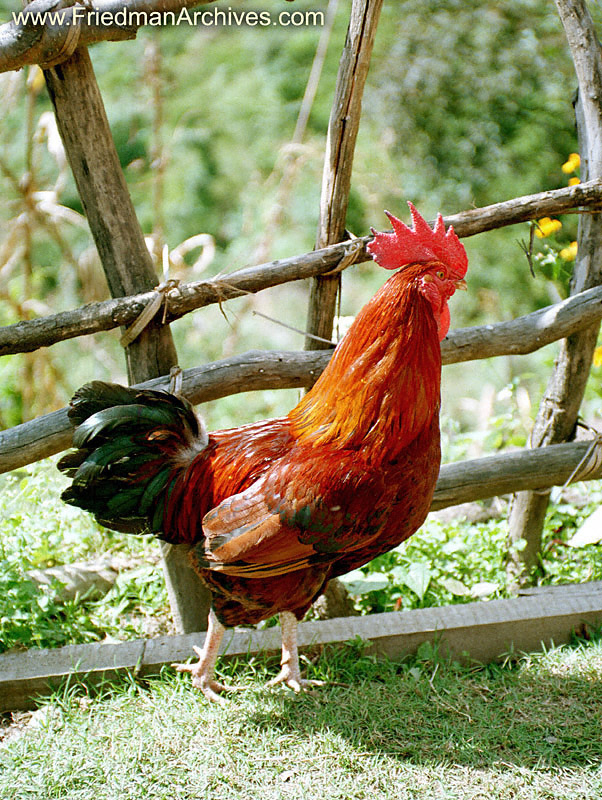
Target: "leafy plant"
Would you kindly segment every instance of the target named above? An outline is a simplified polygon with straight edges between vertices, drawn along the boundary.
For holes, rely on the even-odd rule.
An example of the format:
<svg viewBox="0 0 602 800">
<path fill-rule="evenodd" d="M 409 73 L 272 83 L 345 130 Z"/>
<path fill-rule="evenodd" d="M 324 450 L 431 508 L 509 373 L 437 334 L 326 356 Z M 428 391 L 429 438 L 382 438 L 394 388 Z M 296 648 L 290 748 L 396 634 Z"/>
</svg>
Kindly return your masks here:
<svg viewBox="0 0 602 800">
<path fill-rule="evenodd" d="M 57 495 L 66 482 L 56 469 L 53 459 L 4 476 L 0 483 L 0 651 L 17 647 L 52 646 L 93 641 L 110 636 L 121 638 L 139 636 L 159 626 L 152 620 L 158 616 L 163 620 L 163 630 L 167 628 L 167 597 L 161 573 L 157 567 L 158 555 L 156 542 L 105 531 L 96 524 L 91 516 L 61 502 Z M 40 588 L 28 576 L 28 571 L 84 560 L 92 561 L 113 554 L 124 566 L 128 564 L 138 569 L 124 571 L 111 591 L 101 601 L 85 595 L 64 600 L 58 584 Z"/>
<path fill-rule="evenodd" d="M 363 568 L 343 578 L 359 609 L 364 613 L 417 608 L 512 596 L 506 572 L 508 530 L 505 517 L 471 524 L 461 519 L 448 522 L 430 518 L 418 532 L 394 550 L 375 559 Z M 577 547 L 569 544 L 577 529 L 599 508 L 602 501 L 602 482 L 594 482 L 571 490 L 571 503 L 552 504 L 547 515 L 543 539 L 543 553 L 539 579 L 541 585 L 584 582 L 591 580 L 602 580 L 602 544 L 596 542 Z"/>
</svg>

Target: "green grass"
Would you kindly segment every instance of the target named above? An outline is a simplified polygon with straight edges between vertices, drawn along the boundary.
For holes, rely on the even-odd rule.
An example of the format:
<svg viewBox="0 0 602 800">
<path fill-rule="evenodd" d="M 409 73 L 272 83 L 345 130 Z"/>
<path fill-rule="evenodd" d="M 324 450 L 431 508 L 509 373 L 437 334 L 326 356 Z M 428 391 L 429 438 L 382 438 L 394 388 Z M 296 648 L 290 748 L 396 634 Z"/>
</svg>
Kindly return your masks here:
<svg viewBox="0 0 602 800">
<path fill-rule="evenodd" d="M 101 640 L 107 636 L 122 640 L 167 631 L 169 612 L 167 595 L 159 562 L 160 558 L 158 543 L 154 540 L 106 531 L 96 524 L 91 516 L 62 502 L 59 493 L 69 482 L 55 469 L 55 458 L 0 477 L 0 650 L 28 647 L 50 647 Z M 79 561 L 114 558 L 125 567 L 112 590 L 100 600 L 81 596 L 67 602 L 62 601 L 56 587 L 40 591 L 27 577 L 28 571 Z"/>
<path fill-rule="evenodd" d="M 336 682 L 297 697 L 287 690 L 265 690 L 266 663 L 260 659 L 223 665 L 224 676 L 247 687 L 224 706 L 210 705 L 191 688 L 187 679 L 169 672 L 143 686 L 130 680 L 91 696 L 79 685 L 51 698 L 41 721 L 10 738 L 0 748 L 0 798 L 15 800 L 137 800 L 142 797 L 152 800 L 233 800 L 291 798 L 439 800 L 595 800 L 602 794 L 602 645 L 598 639 L 487 667 L 464 667 L 439 659 L 429 647 L 405 664 L 374 660 L 356 642 L 321 654 L 315 664 L 306 665 L 309 675 Z"/>
<path fill-rule="evenodd" d="M 277 665 L 260 658 L 220 664 L 223 679 L 247 688 L 223 707 L 211 706 L 190 687 L 189 679 L 166 669 L 159 678 L 143 683 L 129 679 L 94 692 L 84 685 L 71 684 L 50 698 L 28 725 L 12 726 L 0 748 L 0 800 L 126 800 L 143 797 L 152 800 L 243 800 L 291 798 L 439 800 L 592 800 L 602 796 L 602 643 L 599 639 L 507 661 L 506 665 L 463 667 L 440 658 L 426 645 L 417 657 L 400 664 L 372 659 L 358 642 L 321 653 L 314 663 L 304 663 L 308 676 L 330 681 L 330 685 L 298 697 L 286 690 L 264 690 L 263 685 Z M 0 479 L 0 649 L 91 641 L 108 636 L 124 639 L 145 634 L 147 621 L 168 618 L 167 602 L 158 564 L 156 543 L 102 530 L 86 515 L 61 503 L 57 497 L 64 482 L 51 461 Z M 405 545 L 373 562 L 363 573 L 385 583 L 382 589 L 357 596 L 362 611 L 417 607 L 472 600 L 449 580 L 459 581 L 468 589 L 483 581 L 496 586 L 489 596 L 505 596 L 506 521 L 494 519 L 479 525 L 432 520 Z M 546 526 L 541 583 L 602 579 L 602 547 L 575 549 L 561 546 L 601 500 L 600 484 L 587 484 L 574 504 L 551 507 Z M 79 598 L 65 605 L 51 592 L 36 592 L 25 578 L 28 569 L 93 558 L 109 553 L 133 566 L 103 600 Z"/>
</svg>

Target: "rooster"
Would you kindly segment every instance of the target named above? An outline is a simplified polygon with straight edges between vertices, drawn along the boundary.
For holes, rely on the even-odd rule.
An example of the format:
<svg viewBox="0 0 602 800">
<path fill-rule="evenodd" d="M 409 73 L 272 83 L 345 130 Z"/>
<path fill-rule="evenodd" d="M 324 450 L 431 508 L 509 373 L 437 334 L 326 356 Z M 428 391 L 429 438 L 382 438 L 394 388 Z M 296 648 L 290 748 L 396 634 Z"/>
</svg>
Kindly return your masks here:
<svg viewBox="0 0 602 800">
<path fill-rule="evenodd" d="M 379 266 L 396 271 L 359 313 L 314 386 L 287 416 L 208 433 L 186 400 L 168 393 L 130 388 L 96 381 L 83 386 L 71 400 L 70 417 L 75 425 L 74 448 L 58 465 L 73 480 L 62 496 L 65 501 L 93 513 L 103 526 L 132 533 L 151 533 L 168 542 L 188 545 L 193 567 L 213 594 L 205 642 L 197 663 L 173 665 L 180 671 L 191 673 L 193 684 L 210 700 L 219 700 L 227 688 L 215 680 L 214 669 L 225 627 L 255 624 L 278 613 L 282 632 L 281 672 L 269 684 L 284 683 L 296 691 L 308 683 L 300 675 L 297 646 L 297 624 L 331 579 L 359 567 L 402 542 L 419 528 L 428 513 L 440 467 L 439 409 L 441 365 L 440 344 L 450 325 L 448 301 L 457 289 L 466 289 L 467 253 L 451 227 L 446 231 L 441 214 L 432 229 L 411 204 L 412 228 L 387 212 L 394 231 L 374 234 L 367 248 Z"/>
</svg>

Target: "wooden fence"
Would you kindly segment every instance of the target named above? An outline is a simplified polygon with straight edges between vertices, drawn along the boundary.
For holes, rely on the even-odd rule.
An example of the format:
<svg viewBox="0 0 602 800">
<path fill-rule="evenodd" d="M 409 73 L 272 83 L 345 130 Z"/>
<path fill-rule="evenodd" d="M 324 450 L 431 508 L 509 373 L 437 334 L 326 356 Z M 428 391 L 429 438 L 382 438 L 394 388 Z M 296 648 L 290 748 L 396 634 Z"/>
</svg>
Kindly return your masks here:
<svg viewBox="0 0 602 800">
<path fill-rule="evenodd" d="M 41 64 L 60 132 L 113 299 L 0 328 L 0 355 L 27 352 L 72 338 L 133 324 L 147 308 L 155 309 L 151 321 L 124 349 L 131 384 L 166 388 L 177 357 L 169 327 L 171 321 L 210 304 L 296 280 L 311 279 L 307 334 L 330 340 L 340 274 L 326 274 L 365 261 L 367 237 L 346 242 L 345 223 L 355 141 L 361 115 L 361 101 L 382 0 L 352 0 L 348 34 L 341 60 L 329 127 L 316 251 L 246 268 L 218 278 L 160 287 L 121 170 L 86 45 L 102 39 L 120 40 L 136 36 L 135 26 L 97 26 L 84 22 L 58 28 L 11 23 L 0 27 L 0 72 L 35 63 Z M 578 185 L 518 198 L 444 217 L 461 237 L 560 213 L 580 213 L 579 244 L 572 295 L 568 300 L 508 322 L 453 331 L 442 344 L 443 364 L 502 355 L 527 353 L 561 338 L 564 343 L 537 422 L 534 444 L 546 446 L 442 467 L 433 508 L 522 490 L 512 521 L 512 537 L 533 540 L 532 505 L 542 506 L 542 490 L 569 480 L 602 477 L 596 441 L 564 443 L 574 431 L 602 315 L 602 228 L 598 211 L 602 208 L 602 112 L 600 108 L 602 62 L 593 24 L 584 0 L 556 0 L 576 67 L 579 86 L 579 127 L 583 168 L 588 179 Z M 306 352 L 252 352 L 183 372 L 182 394 L 194 403 L 256 389 L 310 386 L 327 362 L 331 351 L 316 349 L 315 340 L 308 336 Z M 10 470 L 68 448 L 72 435 L 65 408 L 0 433 L 0 471 Z M 206 593 L 177 548 L 165 548 L 166 573 L 177 628 L 186 633 L 203 628 L 207 604 Z M 105 9 L 170 10 L 205 5 L 213 0 L 98 0 L 94 5 Z M 34 0 L 26 10 L 54 8 L 57 0 Z M 549 420 L 562 417 L 562 426 Z"/>
</svg>

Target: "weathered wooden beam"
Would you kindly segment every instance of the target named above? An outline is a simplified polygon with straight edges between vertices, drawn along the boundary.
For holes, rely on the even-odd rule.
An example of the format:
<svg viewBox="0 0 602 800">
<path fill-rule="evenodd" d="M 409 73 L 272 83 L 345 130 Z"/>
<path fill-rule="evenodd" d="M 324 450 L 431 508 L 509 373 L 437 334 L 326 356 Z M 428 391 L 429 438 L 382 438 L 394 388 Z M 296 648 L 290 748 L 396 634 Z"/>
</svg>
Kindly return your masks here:
<svg viewBox="0 0 602 800">
<path fill-rule="evenodd" d="M 346 39 L 340 61 L 327 135 L 316 249 L 322 248 L 345 239 L 345 228 L 355 146 L 361 117 L 362 98 L 371 58 L 375 35 L 382 7 L 382 0 L 353 0 Z M 340 274 L 314 278 L 311 283 L 306 328 L 308 335 L 305 344 L 305 350 L 326 349 L 329 345 L 316 340 L 313 336 L 331 340 L 338 288 L 340 284 Z"/>
<path fill-rule="evenodd" d="M 584 0 L 556 0 L 557 9 L 564 28 L 577 75 L 579 90 L 576 112 L 581 155 L 581 174 L 587 179 L 602 178 L 602 107 L 599 100 L 602 95 L 602 54 L 592 18 Z M 537 447 L 568 440 L 574 429 L 590 372 L 600 326 L 598 320 L 564 339 L 536 418 L 531 437 L 532 445 Z M 526 547 L 510 547 L 509 571 L 519 583 L 528 583 L 540 557 L 542 533 L 548 504 L 548 496 L 544 493 L 520 492 L 513 499 L 509 522 L 511 543 L 526 542 Z M 570 291 L 576 293 L 602 283 L 602 214 L 581 216 L 578 233 L 578 251 Z"/>
<path fill-rule="evenodd" d="M 313 649 L 344 642 L 358 637 L 370 643 L 374 654 L 399 659 L 414 654 L 422 642 L 437 642 L 441 652 L 447 652 L 455 658 L 464 660 L 468 657 L 482 663 L 491 662 L 511 652 L 530 652 L 569 642 L 574 632 L 582 632 L 586 626 L 598 626 L 602 620 L 602 581 L 589 584 L 545 587 L 517 599 L 484 601 L 460 605 L 300 623 L 298 628 L 299 644 L 302 649 Z M 157 675 L 163 666 L 190 659 L 193 645 L 201 645 L 205 634 L 190 634 L 112 644 L 86 644 L 53 649 L 33 649 L 25 652 L 0 655 L 0 712 L 35 708 L 37 698 L 60 686 L 68 677 L 91 685 L 130 673 L 139 676 Z M 256 653 L 277 653 L 280 648 L 280 628 L 264 630 L 234 629 L 226 634 L 221 650 L 222 657 L 241 659 Z"/>
<path fill-rule="evenodd" d="M 221 398 L 237 392 L 266 389 L 303 387 L 322 371 L 330 357 L 330 353 L 299 353 L 252 351 L 241 355 L 215 362 L 208 365 L 183 371 L 182 394 L 195 404 Z M 0 473 L 16 469 L 26 464 L 45 458 L 70 447 L 73 429 L 67 415 L 68 409 L 64 408 L 33 420 L 0 432 Z M 144 388 L 169 389 L 169 379 L 165 377 L 136 384 Z"/>
<path fill-rule="evenodd" d="M 515 355 L 529 353 L 560 338 L 566 337 L 602 318 L 602 287 L 595 287 L 554 305 L 507 322 L 452 331 L 442 343 L 442 362 L 446 364 L 510 354 Z M 183 394 L 195 404 L 241 392 L 263 389 L 310 387 L 330 359 L 330 351 L 316 352 L 252 351 L 241 355 L 185 371 Z M 66 408 L 0 432 L 0 473 L 11 470 L 61 451 L 70 446 L 71 430 L 66 413 Z M 142 385 L 168 389 L 167 378 L 162 378 Z"/>
<path fill-rule="evenodd" d="M 453 225 L 458 236 L 463 238 L 475 235 L 485 231 L 504 227 L 536 219 L 541 217 L 559 215 L 578 211 L 589 212 L 602 208 L 602 181 L 598 179 L 590 179 L 574 186 L 527 195 L 479 208 L 472 209 L 444 217 L 445 226 Z"/>
<path fill-rule="evenodd" d="M 442 466 L 431 507 L 432 511 L 459 504 L 512 493 L 518 490 L 541 490 L 564 485 L 577 469 L 588 454 L 591 444 L 589 440 L 531 449 L 525 449 Z M 602 477 L 602 466 L 595 466 L 584 476 L 576 476 L 577 480 L 585 479 L 592 480 Z"/>
<path fill-rule="evenodd" d="M 138 28 L 161 15 L 167 25 L 171 22 L 169 14 L 174 12 L 175 18 L 182 11 L 209 4 L 216 0 L 95 0 L 94 5 L 75 4 L 66 7 L 60 0 L 33 0 L 26 8 L 13 12 L 22 16 L 17 20 L 14 15 L 10 22 L 0 26 L 0 72 L 16 70 L 28 65 L 38 64 L 44 67 L 55 66 L 70 57 L 77 47 L 84 47 L 100 41 L 116 41 L 136 38 Z M 43 15 L 49 12 L 51 17 L 45 19 Z"/>
<path fill-rule="evenodd" d="M 588 453 L 591 441 L 580 441 L 541 448 L 521 450 L 442 466 L 431 509 L 435 510 L 458 504 L 510 493 L 519 490 L 540 490 L 563 484 L 569 479 Z M 311 372 L 322 370 L 331 354 L 323 351 L 291 354 L 274 352 L 271 364 L 267 362 L 263 350 L 237 358 L 214 363 L 207 367 L 183 371 L 182 394 L 195 402 L 219 398 L 228 390 L 224 377 L 246 373 L 250 388 L 259 388 L 281 381 L 280 387 L 300 387 L 312 381 Z M 64 409 L 42 418 L 50 429 L 45 439 L 28 441 L 27 436 L 40 436 L 40 426 L 32 428 L 32 423 L 25 423 L 19 451 L 12 451 L 7 455 L 0 454 L 0 468 L 21 466 L 18 457 L 44 445 L 52 452 L 65 449 L 70 445 L 72 429 Z M 167 379 L 156 379 L 139 385 L 145 388 L 168 388 Z M 585 476 L 577 476 L 577 480 L 602 478 L 602 465 Z"/>
<path fill-rule="evenodd" d="M 91 62 L 87 50 L 79 48 L 65 61 L 43 72 L 54 108 L 57 124 L 111 293 L 115 298 L 153 289 L 157 282 L 157 277 L 127 187 Z M 177 629 L 183 633 L 205 629 L 210 602 L 209 592 L 192 569 L 181 546 L 167 547 L 163 547 L 163 563 L 172 612 Z M 136 383 L 169 373 L 171 367 L 177 365 L 177 354 L 169 327 L 156 316 L 125 350 L 129 383 Z"/>
<path fill-rule="evenodd" d="M 289 282 L 314 277 L 335 268 L 346 255 L 349 243 L 340 243 L 308 253 L 243 269 L 211 279 L 183 284 L 166 293 L 167 321 L 171 322 L 199 308 Z M 22 322 L 0 328 L 0 356 L 33 350 L 75 337 L 97 333 L 133 323 L 155 295 L 151 291 L 131 296 L 89 304 L 77 309 Z M 452 224 L 460 237 L 465 237 L 543 216 L 592 209 L 602 204 L 602 181 L 595 180 L 579 185 L 523 197 L 445 217 L 446 224 Z M 371 260 L 365 248 L 372 237 L 367 236 L 358 240 L 361 246 L 354 263 Z"/>
<path fill-rule="evenodd" d="M 553 305 L 505 322 L 453 330 L 441 344 L 442 360 L 443 364 L 449 364 L 504 355 L 522 355 L 530 353 L 546 345 L 570 335 L 599 321 L 602 317 L 602 287 L 594 287 Z"/>
<path fill-rule="evenodd" d="M 56 67 L 45 70 L 46 83 L 54 108 L 58 127 L 111 293 L 116 298 L 151 290 L 157 283 L 157 278 L 125 181 L 88 51 L 78 49 L 68 60 Z M 169 328 L 154 320 L 125 352 L 130 382 L 137 382 L 167 373 L 178 360 Z"/>
<path fill-rule="evenodd" d="M 333 269 L 345 254 L 346 245 L 339 245 L 299 256 L 242 269 L 215 278 L 183 284 L 166 292 L 167 321 L 171 322 L 194 310 L 292 281 L 305 279 Z M 78 309 L 57 314 L 0 328 L 0 355 L 23 352 L 79 336 L 108 330 L 133 323 L 154 296 L 154 292 L 147 291 L 136 295 L 89 304 Z"/>
</svg>

